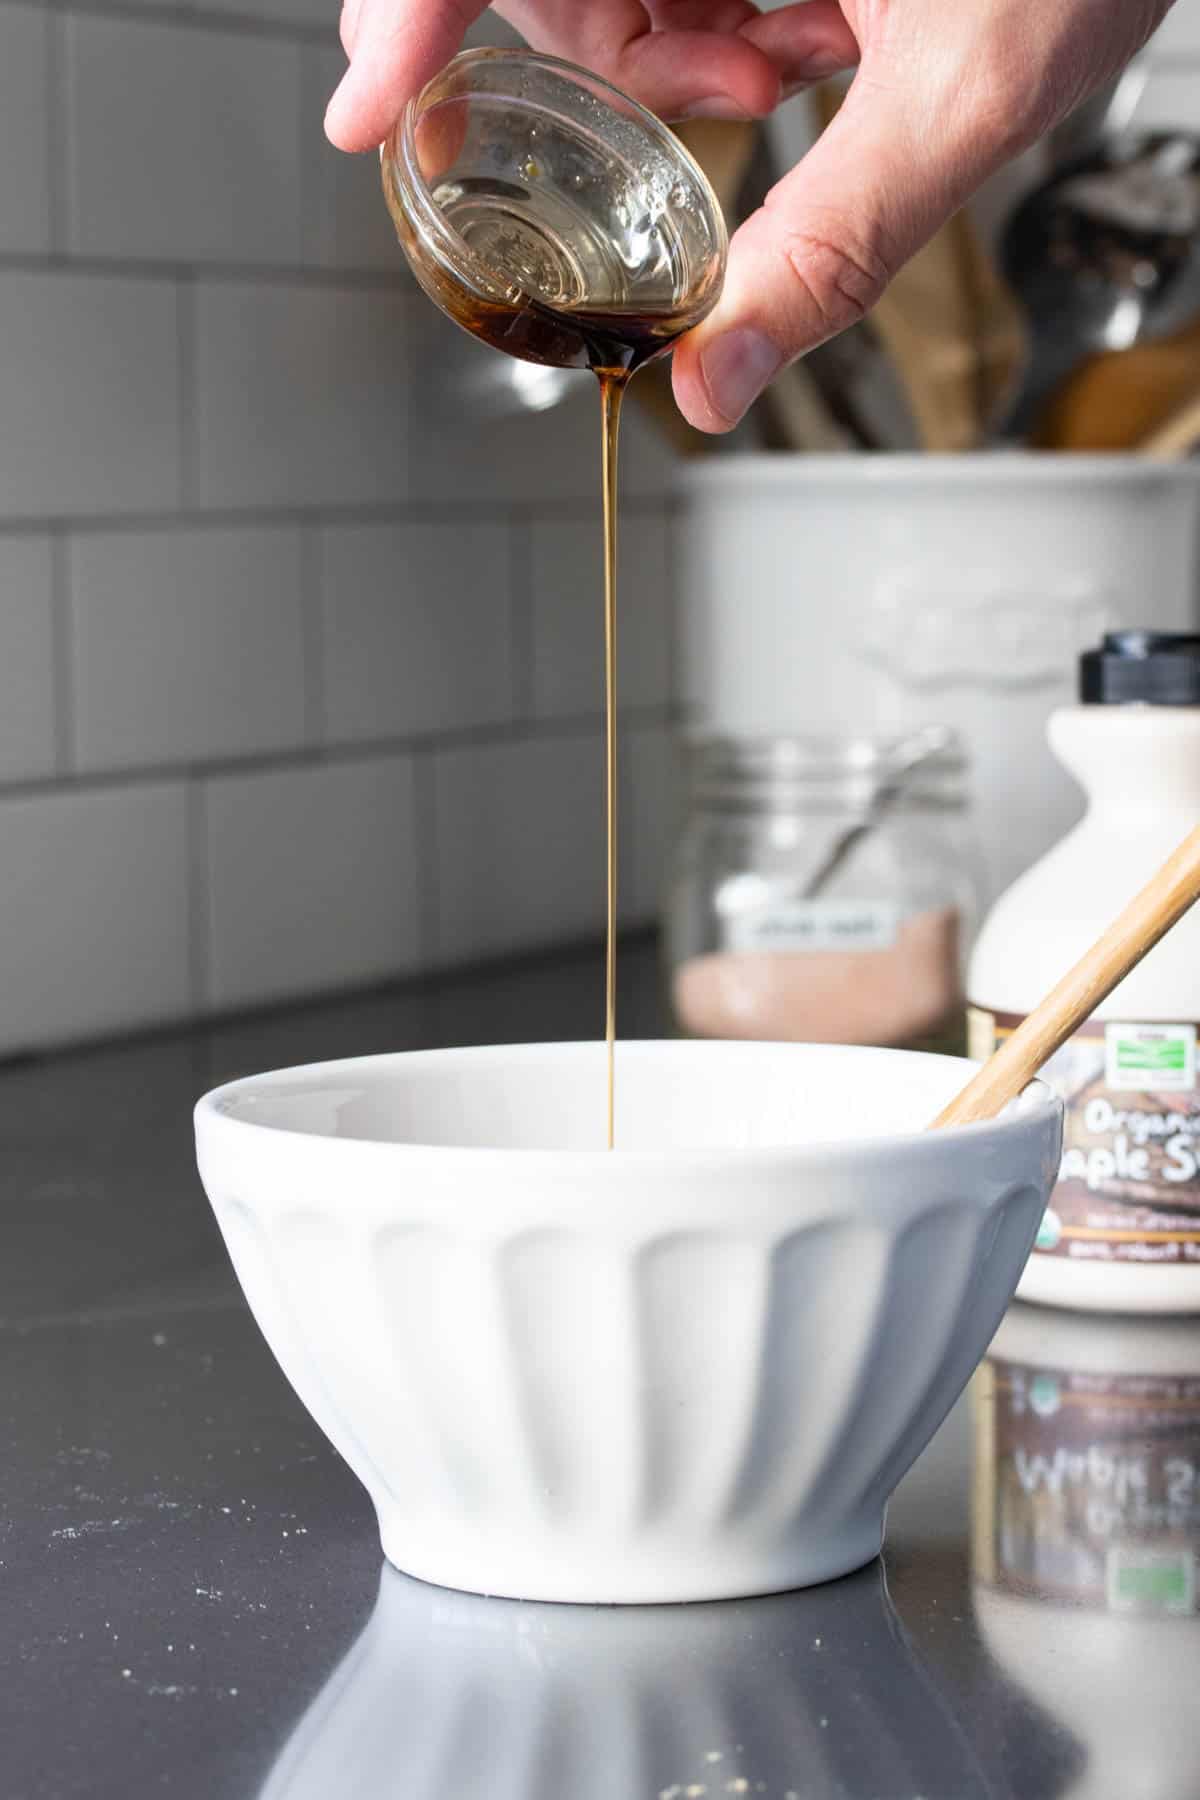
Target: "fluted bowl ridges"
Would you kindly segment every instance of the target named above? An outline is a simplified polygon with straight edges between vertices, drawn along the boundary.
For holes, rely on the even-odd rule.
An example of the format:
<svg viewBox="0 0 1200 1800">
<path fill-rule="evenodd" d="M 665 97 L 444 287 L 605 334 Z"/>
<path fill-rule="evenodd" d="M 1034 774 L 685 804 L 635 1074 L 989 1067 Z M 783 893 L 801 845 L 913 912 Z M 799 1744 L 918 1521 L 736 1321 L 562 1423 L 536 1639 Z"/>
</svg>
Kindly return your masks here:
<svg viewBox="0 0 1200 1800">
<path fill-rule="evenodd" d="M 607 1602 L 711 1599 L 781 1590 L 844 1574 L 879 1552 L 887 1499 L 965 1385 L 1013 1294 L 1058 1167 L 1062 1108 L 1038 1083 L 997 1122 L 930 1134 L 921 1129 L 971 1072 L 961 1060 L 854 1047 L 707 1043 L 626 1043 L 618 1053 L 617 1150 L 604 1150 L 604 1046 L 577 1044 L 398 1053 L 251 1077 L 206 1095 L 195 1112 L 200 1171 L 244 1291 L 268 1342 L 305 1405 L 372 1494 L 387 1558 L 407 1572 L 447 1586 L 526 1598 Z"/>
</svg>

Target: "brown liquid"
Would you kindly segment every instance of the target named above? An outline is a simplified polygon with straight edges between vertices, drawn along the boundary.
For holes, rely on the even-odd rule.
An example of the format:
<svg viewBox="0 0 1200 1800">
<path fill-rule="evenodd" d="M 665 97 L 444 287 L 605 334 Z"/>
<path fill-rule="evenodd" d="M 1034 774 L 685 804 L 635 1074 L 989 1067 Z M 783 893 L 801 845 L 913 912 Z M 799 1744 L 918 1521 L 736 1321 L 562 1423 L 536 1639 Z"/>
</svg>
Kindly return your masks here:
<svg viewBox="0 0 1200 1800">
<path fill-rule="evenodd" d="M 469 291 L 434 264 L 415 262 L 414 267 L 422 287 L 438 306 L 466 330 L 487 344 L 522 359 L 553 367 L 590 369 L 599 376 L 628 376 L 667 350 L 695 320 L 695 307 L 664 308 L 657 311 L 634 307 L 565 305 L 560 307 L 527 298 L 519 305 L 484 298 Z"/>
<path fill-rule="evenodd" d="M 651 312 L 635 309 L 564 307 L 560 309 L 530 300 L 518 307 L 483 300 L 441 277 L 437 270 L 417 265 L 418 276 L 434 300 L 471 334 L 494 347 L 532 362 L 558 367 L 591 368 L 600 382 L 602 421 L 602 483 L 605 547 L 605 594 L 606 911 L 605 1032 L 607 1063 L 607 1146 L 614 1146 L 616 997 L 617 845 L 617 455 L 621 404 L 627 382 L 637 370 L 668 350 L 694 319 L 687 308 Z"/>
<path fill-rule="evenodd" d="M 602 417 L 602 476 L 605 543 L 605 727 L 606 749 L 606 937 L 605 1026 L 607 1066 L 607 1147 L 614 1148 L 616 989 L 617 846 L 617 761 L 616 662 L 617 640 L 617 465 L 620 410 L 628 375 L 605 371 L 599 373 Z"/>
</svg>

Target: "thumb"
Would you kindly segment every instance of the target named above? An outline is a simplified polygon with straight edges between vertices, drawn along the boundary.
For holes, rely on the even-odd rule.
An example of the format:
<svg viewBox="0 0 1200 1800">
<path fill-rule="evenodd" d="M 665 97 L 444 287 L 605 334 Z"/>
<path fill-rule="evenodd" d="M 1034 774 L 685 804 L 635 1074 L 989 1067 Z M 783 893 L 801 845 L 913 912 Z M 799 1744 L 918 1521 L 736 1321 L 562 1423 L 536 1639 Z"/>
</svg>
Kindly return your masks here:
<svg viewBox="0 0 1200 1800">
<path fill-rule="evenodd" d="M 711 433 L 729 430 L 784 365 L 857 321 L 880 297 L 889 279 L 959 205 L 1011 145 L 991 144 L 987 133 L 938 134 L 935 109 L 895 87 L 872 82 L 865 61 L 842 107 L 811 151 L 768 195 L 764 205 L 734 234 L 723 296 L 714 312 L 676 346 L 673 379 L 678 405 L 692 424 Z"/>
<path fill-rule="evenodd" d="M 325 117 L 325 132 L 334 145 L 349 152 L 373 149 L 382 141 L 410 98 L 458 52 L 466 28 L 484 11 L 489 0 L 359 0 L 353 13 L 354 0 L 348 0 L 343 19 L 343 36 L 350 54 L 350 65 L 331 99 Z"/>
</svg>

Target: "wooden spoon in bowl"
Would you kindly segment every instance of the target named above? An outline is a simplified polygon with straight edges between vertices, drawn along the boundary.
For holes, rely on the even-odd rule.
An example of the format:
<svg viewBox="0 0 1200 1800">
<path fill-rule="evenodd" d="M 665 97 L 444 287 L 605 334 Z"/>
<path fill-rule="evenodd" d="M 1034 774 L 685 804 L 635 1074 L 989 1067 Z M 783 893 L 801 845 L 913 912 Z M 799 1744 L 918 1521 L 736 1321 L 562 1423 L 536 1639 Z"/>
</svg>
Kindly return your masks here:
<svg viewBox="0 0 1200 1800">
<path fill-rule="evenodd" d="M 1039 1070 L 1200 896 L 1200 825 L 1194 829 L 1076 965 L 1059 982 L 932 1123 L 931 1130 L 995 1118 L 1037 1074 Z"/>
</svg>

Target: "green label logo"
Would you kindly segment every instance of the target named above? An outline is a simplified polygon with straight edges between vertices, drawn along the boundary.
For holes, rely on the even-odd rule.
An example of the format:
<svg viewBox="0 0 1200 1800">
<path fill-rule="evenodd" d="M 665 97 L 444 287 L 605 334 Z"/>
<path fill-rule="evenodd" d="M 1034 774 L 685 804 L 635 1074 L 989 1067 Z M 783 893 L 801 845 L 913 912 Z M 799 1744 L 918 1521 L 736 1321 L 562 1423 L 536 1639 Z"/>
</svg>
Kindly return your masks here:
<svg viewBox="0 0 1200 1800">
<path fill-rule="evenodd" d="M 1106 1086 L 1117 1091 L 1149 1090 L 1173 1092 L 1191 1090 L 1195 1087 L 1196 1029 L 1194 1025 L 1139 1025 L 1122 1023 L 1109 1025 L 1106 1031 Z"/>
<path fill-rule="evenodd" d="M 1035 1248 L 1044 1251 L 1052 1251 L 1061 1239 L 1061 1222 L 1058 1216 L 1051 1208 L 1047 1208 L 1040 1224 L 1035 1242 Z"/>
<path fill-rule="evenodd" d="M 1108 1552 L 1106 1574 L 1108 1607 L 1114 1612 L 1192 1616 L 1196 1610 L 1196 1584 L 1195 1565 L 1191 1550 L 1162 1549 L 1149 1546 L 1114 1546 Z"/>
<path fill-rule="evenodd" d="M 1041 1373 L 1034 1377 L 1029 1386 L 1029 1402 L 1031 1410 L 1038 1416 L 1044 1418 L 1051 1417 L 1059 1410 L 1061 1399 L 1061 1390 L 1059 1380 L 1051 1374 Z"/>
</svg>

